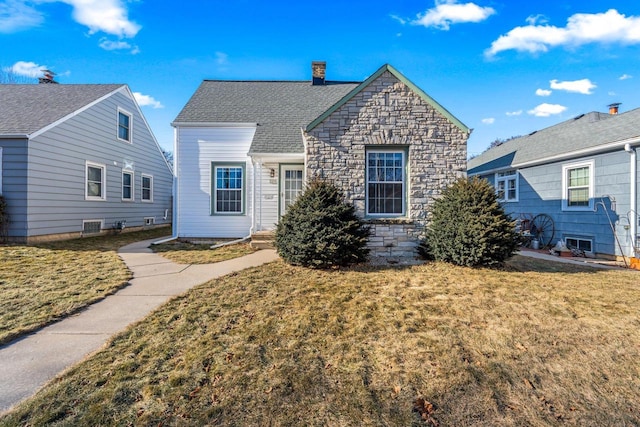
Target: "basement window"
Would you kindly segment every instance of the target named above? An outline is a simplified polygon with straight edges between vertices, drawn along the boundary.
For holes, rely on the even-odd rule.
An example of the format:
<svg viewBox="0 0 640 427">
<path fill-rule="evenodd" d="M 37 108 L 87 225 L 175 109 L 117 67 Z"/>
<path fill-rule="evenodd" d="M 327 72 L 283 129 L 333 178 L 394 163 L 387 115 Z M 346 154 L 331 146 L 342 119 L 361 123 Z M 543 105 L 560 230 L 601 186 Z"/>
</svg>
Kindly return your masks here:
<svg viewBox="0 0 640 427">
<path fill-rule="evenodd" d="M 102 228 L 102 220 L 84 220 L 82 226 L 83 232 L 82 230 L 82 235 L 86 235 L 99 234 Z"/>
<path fill-rule="evenodd" d="M 574 237 L 568 237 L 565 239 L 565 243 L 568 248 L 581 250 L 585 252 L 593 252 L 593 243 L 591 239 L 586 239 Z"/>
</svg>

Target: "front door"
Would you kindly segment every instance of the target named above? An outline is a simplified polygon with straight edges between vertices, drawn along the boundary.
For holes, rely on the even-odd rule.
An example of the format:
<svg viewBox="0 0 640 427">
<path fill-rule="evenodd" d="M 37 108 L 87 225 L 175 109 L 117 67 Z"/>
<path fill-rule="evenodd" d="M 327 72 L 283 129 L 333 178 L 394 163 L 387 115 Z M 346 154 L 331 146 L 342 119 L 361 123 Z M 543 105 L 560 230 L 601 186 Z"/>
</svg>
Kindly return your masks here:
<svg viewBox="0 0 640 427">
<path fill-rule="evenodd" d="M 303 189 L 303 173 L 304 165 L 281 165 L 280 170 L 280 215 L 284 215 L 287 209 L 295 200 L 302 191 Z"/>
</svg>

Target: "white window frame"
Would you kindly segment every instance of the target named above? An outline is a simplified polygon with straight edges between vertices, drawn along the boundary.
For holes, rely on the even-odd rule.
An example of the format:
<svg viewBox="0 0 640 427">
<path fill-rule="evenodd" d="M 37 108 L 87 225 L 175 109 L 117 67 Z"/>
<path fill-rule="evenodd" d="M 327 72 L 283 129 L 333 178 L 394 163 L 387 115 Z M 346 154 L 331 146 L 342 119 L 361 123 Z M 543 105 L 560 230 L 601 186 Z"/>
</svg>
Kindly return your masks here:
<svg viewBox="0 0 640 427">
<path fill-rule="evenodd" d="M 135 201 L 135 178 L 134 171 L 128 170 L 123 170 L 122 173 L 122 182 L 121 180 L 122 188 L 122 200 L 124 201 L 131 202 Z M 125 198 L 124 193 L 124 178 L 125 174 L 129 175 L 131 176 L 130 183 L 130 196 L 129 198 Z"/>
<path fill-rule="evenodd" d="M 594 207 L 595 187 L 595 164 L 594 160 L 580 162 L 562 165 L 562 211 L 592 211 Z M 583 168 L 588 166 L 589 172 L 589 182 L 588 187 L 589 201 L 587 206 L 570 206 L 568 194 L 570 189 L 569 184 L 569 172 L 574 169 Z"/>
<path fill-rule="evenodd" d="M 84 182 L 85 194 L 85 200 L 98 201 L 106 201 L 107 183 L 107 170 L 106 165 L 103 164 L 86 161 L 85 168 L 85 178 Z M 90 196 L 88 191 L 89 175 L 89 167 L 93 168 L 97 168 L 102 170 L 101 175 L 101 196 Z"/>
<path fill-rule="evenodd" d="M 405 149 L 392 149 L 372 148 L 366 150 L 365 157 L 365 211 L 367 217 L 378 218 L 403 217 L 407 215 L 407 207 L 408 203 L 407 190 L 407 153 Z M 369 192 L 369 184 L 392 183 L 397 183 L 401 181 L 369 181 L 369 154 L 380 154 L 382 153 L 387 154 L 401 154 L 402 166 L 402 178 L 401 182 L 402 186 L 402 210 L 400 213 L 370 212 L 370 206 L 369 201 L 370 197 Z"/>
<path fill-rule="evenodd" d="M 498 201 L 503 202 L 519 202 L 519 179 L 520 173 L 516 170 L 507 170 L 509 171 L 497 172 L 495 175 L 495 183 L 494 187 L 498 196 Z M 515 196 L 512 198 L 509 197 L 509 184 L 510 180 L 514 182 L 515 190 Z M 500 192 L 500 183 L 503 183 L 504 187 L 504 193 L 502 198 Z"/>
<path fill-rule="evenodd" d="M 212 162 L 211 169 L 211 215 L 240 216 L 246 215 L 246 199 L 247 191 L 246 187 L 247 183 L 247 171 L 246 164 L 241 162 Z M 217 206 L 218 202 L 217 197 L 218 192 L 217 181 L 217 170 L 221 168 L 226 168 L 240 169 L 242 172 L 240 194 L 240 204 L 241 208 L 240 211 L 218 211 Z M 225 190 L 224 188 L 219 190 Z M 237 191 L 237 188 L 233 189 Z"/>
<path fill-rule="evenodd" d="M 118 107 L 117 111 L 116 120 L 116 135 L 118 140 L 131 144 L 132 143 L 133 127 L 133 115 L 129 112 L 119 107 Z M 128 139 L 124 139 L 120 137 L 120 114 L 128 116 L 129 120 L 128 135 Z"/>
<path fill-rule="evenodd" d="M 153 176 L 149 174 L 141 174 L 141 201 L 144 202 L 149 203 L 153 202 Z M 150 197 L 148 198 L 144 198 L 144 191 L 145 189 L 144 184 L 144 180 L 145 178 L 149 178 L 150 182 Z"/>
<path fill-rule="evenodd" d="M 593 239 L 589 238 L 571 236 L 567 236 L 564 240 L 565 240 L 565 244 L 568 248 L 569 246 L 568 239 L 575 240 L 577 244 L 578 245 L 572 245 L 574 248 L 579 249 L 579 242 L 581 241 L 585 242 L 589 242 L 591 249 L 591 251 L 584 251 L 591 254 L 594 253 L 594 244 Z"/>
</svg>

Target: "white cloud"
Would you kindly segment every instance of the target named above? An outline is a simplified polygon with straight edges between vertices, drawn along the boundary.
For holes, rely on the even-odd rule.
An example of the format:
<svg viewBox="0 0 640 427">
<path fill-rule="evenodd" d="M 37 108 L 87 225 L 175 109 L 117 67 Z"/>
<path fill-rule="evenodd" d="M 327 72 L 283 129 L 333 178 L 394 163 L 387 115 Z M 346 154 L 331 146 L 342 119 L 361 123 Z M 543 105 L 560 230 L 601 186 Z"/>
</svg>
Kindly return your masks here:
<svg viewBox="0 0 640 427">
<path fill-rule="evenodd" d="M 546 24 L 548 21 L 547 17 L 543 15 L 539 14 L 537 15 L 533 15 L 526 18 L 526 22 L 530 25 L 542 24 Z"/>
<path fill-rule="evenodd" d="M 405 25 L 407 22 L 407 20 L 399 16 L 395 15 L 391 14 L 393 15 L 390 15 L 391 18 L 399 22 L 400 24 Z"/>
<path fill-rule="evenodd" d="M 19 0 L 6 0 L 0 4 L 0 33 L 10 33 L 34 27 L 43 23 L 44 19 L 42 14 L 31 3 L 61 2 L 72 6 L 72 16 L 75 21 L 89 28 L 89 34 L 100 32 L 121 37 L 134 37 L 142 27 L 128 18 L 128 11 L 123 0 L 37 0 L 33 1 Z"/>
<path fill-rule="evenodd" d="M 150 106 L 155 109 L 164 108 L 164 105 L 160 102 L 156 100 L 151 96 L 147 95 L 144 95 L 139 92 L 133 92 L 133 94 L 137 102 L 140 106 Z"/>
<path fill-rule="evenodd" d="M 511 112 L 506 112 L 506 115 L 509 116 L 520 116 L 523 112 L 522 110 L 519 110 Z"/>
<path fill-rule="evenodd" d="M 613 8 L 604 13 L 592 14 L 579 13 L 569 16 L 566 27 L 558 27 L 545 24 L 539 25 L 536 21 L 528 20 L 529 25 L 514 28 L 494 41 L 489 49 L 484 52 L 487 57 L 491 57 L 502 51 L 511 50 L 534 53 L 547 51 L 552 47 L 569 45 L 570 46 L 577 46 L 590 43 L 618 43 L 633 44 L 640 43 L 640 17 L 634 16 L 626 17 Z"/>
<path fill-rule="evenodd" d="M 127 42 L 125 41 L 114 41 L 106 39 L 101 39 L 99 46 L 104 49 L 107 50 L 114 50 L 131 49 L 132 46 Z"/>
<path fill-rule="evenodd" d="M 5 70 L 16 75 L 33 78 L 37 78 L 42 76 L 43 74 L 42 70 L 49 68 L 45 65 L 39 65 L 33 62 L 19 61 L 12 66 L 5 68 Z"/>
<path fill-rule="evenodd" d="M 108 51 L 119 50 L 130 50 L 130 53 L 135 54 L 140 52 L 138 46 L 132 45 L 129 42 L 122 40 L 115 41 L 106 39 L 105 37 L 100 40 L 99 46 L 103 49 Z"/>
<path fill-rule="evenodd" d="M 415 25 L 421 25 L 427 27 L 433 27 L 443 30 L 449 30 L 451 24 L 466 23 L 470 22 L 475 23 L 483 21 L 496 12 L 492 7 L 482 7 L 472 3 L 457 4 L 457 0 L 436 0 L 434 8 L 428 10 L 423 14 L 418 14 L 417 18 L 409 23 Z"/>
<path fill-rule="evenodd" d="M 584 79 L 573 81 L 559 81 L 554 79 L 550 81 L 550 88 L 558 90 L 563 90 L 568 92 L 577 93 L 588 95 L 593 94 L 592 89 L 595 89 L 597 86 L 588 79 Z"/>
<path fill-rule="evenodd" d="M 215 52 L 216 60 L 219 66 L 220 65 L 226 65 L 228 62 L 228 55 L 225 53 L 221 52 L 217 51 L 219 52 Z"/>
<path fill-rule="evenodd" d="M 567 107 L 557 104 L 552 104 L 544 103 L 537 106 L 533 109 L 528 111 L 527 113 L 534 116 L 539 117 L 548 117 L 552 115 L 556 115 L 561 113 L 565 111 Z"/>
<path fill-rule="evenodd" d="M 32 7 L 21 0 L 8 0 L 0 3 L 0 33 L 12 33 L 38 26 L 43 22 L 43 18 L 42 14 Z"/>
<path fill-rule="evenodd" d="M 485 124 L 489 124 L 489 125 L 494 123 L 495 122 L 495 118 L 484 118 L 483 120 L 482 118 L 482 123 Z"/>
<path fill-rule="evenodd" d="M 122 0 L 60 0 L 73 7 L 72 17 L 79 23 L 88 27 L 91 34 L 102 32 L 121 37 L 134 37 L 142 27 L 128 19 L 128 12 Z"/>
<path fill-rule="evenodd" d="M 633 78 L 633 76 L 626 74 L 624 74 L 619 77 L 619 80 L 625 80 Z"/>
<path fill-rule="evenodd" d="M 536 90 L 535 94 L 538 96 L 544 97 L 549 96 L 553 93 L 552 92 L 551 90 L 542 89 L 540 88 Z"/>
</svg>

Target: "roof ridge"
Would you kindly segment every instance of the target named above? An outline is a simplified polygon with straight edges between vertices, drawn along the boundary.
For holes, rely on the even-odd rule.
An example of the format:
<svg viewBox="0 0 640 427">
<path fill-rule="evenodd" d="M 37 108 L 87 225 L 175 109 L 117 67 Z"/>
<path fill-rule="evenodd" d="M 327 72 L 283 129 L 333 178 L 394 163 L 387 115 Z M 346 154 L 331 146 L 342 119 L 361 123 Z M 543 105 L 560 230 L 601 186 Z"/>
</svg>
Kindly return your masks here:
<svg viewBox="0 0 640 427">
<path fill-rule="evenodd" d="M 311 80 L 247 80 L 238 80 L 234 79 L 230 80 L 224 79 L 203 79 L 203 82 L 213 82 L 246 83 L 305 83 L 311 85 Z M 333 84 L 358 84 L 363 83 L 360 81 L 326 80 L 324 85 L 315 85 L 318 86 L 325 86 Z"/>
</svg>

